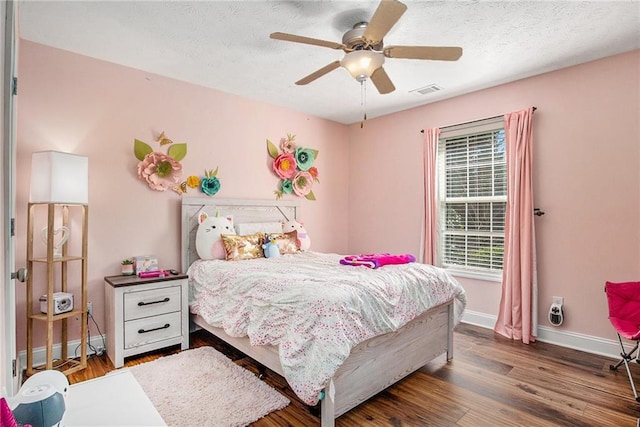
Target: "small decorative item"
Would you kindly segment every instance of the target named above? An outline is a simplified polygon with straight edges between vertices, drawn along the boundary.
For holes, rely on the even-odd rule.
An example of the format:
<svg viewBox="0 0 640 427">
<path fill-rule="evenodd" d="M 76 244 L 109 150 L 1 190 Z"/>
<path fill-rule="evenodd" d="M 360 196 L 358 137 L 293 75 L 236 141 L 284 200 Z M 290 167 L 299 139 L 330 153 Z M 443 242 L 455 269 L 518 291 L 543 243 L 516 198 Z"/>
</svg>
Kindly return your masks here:
<svg viewBox="0 0 640 427">
<path fill-rule="evenodd" d="M 133 275 L 134 273 L 134 268 L 133 261 L 129 259 L 126 259 L 121 262 L 121 269 L 122 275 Z"/>
<path fill-rule="evenodd" d="M 137 275 L 142 272 L 151 272 L 160 271 L 157 256 L 153 255 L 145 255 L 143 256 L 136 256 L 133 258 L 134 264 L 134 273 Z"/>
<path fill-rule="evenodd" d="M 304 197 L 309 200 L 316 200 L 315 196 L 312 190 L 312 186 L 314 182 L 319 182 L 317 168 L 313 165 L 318 155 L 318 150 L 297 146 L 295 142 L 295 135 L 290 134 L 280 140 L 280 150 L 267 138 L 267 146 L 268 152 L 273 161 L 272 165 L 273 171 L 280 179 L 280 189 L 275 191 L 276 198 L 279 199 L 285 194 L 294 194 L 300 197 Z"/>
<path fill-rule="evenodd" d="M 69 228 L 64 226 L 54 229 L 53 232 L 54 244 L 53 242 L 54 251 L 53 258 L 61 258 L 62 256 L 60 249 L 64 243 L 68 240 L 70 232 Z M 41 237 L 46 246 L 48 242 L 48 227 L 44 227 L 41 232 Z M 59 239 L 56 242 L 55 240 L 58 235 L 60 235 Z"/>
<path fill-rule="evenodd" d="M 279 257 L 280 255 L 279 245 L 277 242 L 276 236 L 272 234 L 267 235 L 265 244 L 261 245 L 264 251 L 264 256 L 267 258 Z"/>
</svg>

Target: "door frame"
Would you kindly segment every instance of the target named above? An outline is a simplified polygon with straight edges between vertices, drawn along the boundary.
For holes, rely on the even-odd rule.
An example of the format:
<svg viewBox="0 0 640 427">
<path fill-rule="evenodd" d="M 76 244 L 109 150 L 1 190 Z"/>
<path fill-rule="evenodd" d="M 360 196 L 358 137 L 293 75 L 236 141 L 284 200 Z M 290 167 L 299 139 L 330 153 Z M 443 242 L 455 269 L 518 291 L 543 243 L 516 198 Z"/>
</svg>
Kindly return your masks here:
<svg viewBox="0 0 640 427">
<path fill-rule="evenodd" d="M 3 226 L 0 232 L 0 236 L 4 242 L 1 251 L 4 261 L 0 267 L 0 271 L 2 278 L 2 291 L 0 295 L 0 305 L 3 309 L 0 318 L 0 338 L 4 345 L 0 351 L 0 393 L 12 396 L 17 392 L 19 385 L 19 370 L 16 353 L 15 280 L 11 277 L 15 269 L 15 244 L 14 240 L 15 230 L 15 175 L 16 155 L 15 151 L 16 143 L 15 137 L 16 125 L 16 96 L 14 92 L 16 83 L 17 43 L 16 27 L 17 11 L 17 3 L 12 0 L 0 0 L 0 16 L 6 25 L 4 33 L 0 35 L 0 49 L 2 60 L 2 69 L 0 73 L 2 84 L 2 99 L 0 125 L 0 129 L 2 133 L 2 149 L 0 154 L 3 167 L 2 180 L 2 208 Z"/>
</svg>

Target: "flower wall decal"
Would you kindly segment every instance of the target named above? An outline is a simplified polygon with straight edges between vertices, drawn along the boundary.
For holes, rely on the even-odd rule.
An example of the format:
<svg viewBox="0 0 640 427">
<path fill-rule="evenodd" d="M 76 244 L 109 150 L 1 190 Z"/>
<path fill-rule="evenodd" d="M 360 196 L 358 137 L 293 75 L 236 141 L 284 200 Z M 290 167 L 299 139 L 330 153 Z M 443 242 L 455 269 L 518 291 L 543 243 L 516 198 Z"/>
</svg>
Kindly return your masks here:
<svg viewBox="0 0 640 427">
<path fill-rule="evenodd" d="M 219 180 L 216 176 L 218 171 L 217 167 L 215 171 L 205 171 L 205 177 L 202 178 L 200 184 L 200 188 L 202 192 L 210 196 L 214 195 L 218 192 L 220 188 L 220 184 Z"/>
<path fill-rule="evenodd" d="M 138 139 L 134 139 L 134 153 L 139 162 L 137 168 L 138 177 L 146 182 L 152 190 L 163 191 L 170 189 L 181 195 L 187 192 L 188 188 L 199 189 L 205 194 L 211 196 L 217 193 L 220 188 L 220 182 L 217 177 L 218 169 L 206 171 L 203 178 L 191 174 L 186 181 L 181 182 L 183 174 L 183 168 L 180 162 L 187 154 L 187 143 L 174 144 L 163 132 L 155 139 L 161 146 L 170 145 L 166 154 L 158 151 L 154 151 L 150 145 Z"/>
<path fill-rule="evenodd" d="M 312 190 L 313 182 L 319 182 L 318 177 L 319 174 L 317 168 L 313 165 L 318 155 L 318 150 L 298 146 L 295 141 L 295 135 L 288 134 L 287 137 L 280 140 L 280 150 L 271 141 L 267 139 L 267 149 L 270 156 L 273 160 L 272 167 L 274 173 L 280 178 L 279 189 L 275 191 L 276 197 L 278 200 L 286 194 L 292 194 L 312 200 L 316 200 L 315 196 Z"/>
<path fill-rule="evenodd" d="M 139 161 L 137 168 L 138 177 L 147 182 L 150 188 L 157 191 L 164 191 L 168 189 L 172 189 L 179 185 L 183 175 L 182 166 L 180 162 L 187 154 L 187 145 L 184 143 L 170 145 L 166 154 L 158 151 L 154 151 L 152 147 L 146 143 L 138 139 L 134 139 L 134 152 L 135 156 Z M 173 142 L 165 143 L 166 138 L 163 131 L 157 139 L 162 145 L 170 144 Z"/>
<path fill-rule="evenodd" d="M 218 168 L 214 170 L 205 170 L 204 176 L 202 178 L 195 175 L 190 175 L 187 180 L 181 183 L 180 186 L 173 189 L 179 194 L 183 194 L 187 192 L 188 188 L 195 189 L 200 189 L 201 192 L 209 196 L 215 195 L 219 190 L 221 186 L 219 179 L 217 178 Z"/>
</svg>

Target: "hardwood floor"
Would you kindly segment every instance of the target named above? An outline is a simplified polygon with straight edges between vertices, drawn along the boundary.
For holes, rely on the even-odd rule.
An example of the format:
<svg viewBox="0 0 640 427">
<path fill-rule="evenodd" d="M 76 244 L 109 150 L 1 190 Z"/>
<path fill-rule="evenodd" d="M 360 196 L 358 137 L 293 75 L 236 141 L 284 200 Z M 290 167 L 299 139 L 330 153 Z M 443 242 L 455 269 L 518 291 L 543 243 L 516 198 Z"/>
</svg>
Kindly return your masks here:
<svg viewBox="0 0 640 427">
<path fill-rule="evenodd" d="M 634 400 L 624 366 L 616 372 L 609 370 L 609 365 L 615 360 L 539 342 L 528 345 L 506 339 L 487 329 L 460 323 L 455 332 L 454 359 L 448 363 L 441 357 L 337 419 L 336 426 L 366 425 L 371 426 L 588 426 L 635 427 L 640 413 L 640 404 Z M 311 408 L 299 402 L 282 377 L 261 367 L 241 353 L 204 331 L 199 331 L 191 334 L 191 348 L 209 345 L 224 353 L 238 364 L 256 373 L 263 373 L 266 382 L 289 397 L 291 403 L 286 409 L 272 413 L 252 425 L 258 427 L 319 425 L 319 407 Z M 69 376 L 70 383 L 101 376 L 115 368 L 105 356 L 99 357 L 92 356 L 86 370 Z M 126 367 L 141 363 L 179 351 L 177 347 L 126 359 Z M 640 385 L 640 365 L 634 362 L 632 368 Z"/>
</svg>

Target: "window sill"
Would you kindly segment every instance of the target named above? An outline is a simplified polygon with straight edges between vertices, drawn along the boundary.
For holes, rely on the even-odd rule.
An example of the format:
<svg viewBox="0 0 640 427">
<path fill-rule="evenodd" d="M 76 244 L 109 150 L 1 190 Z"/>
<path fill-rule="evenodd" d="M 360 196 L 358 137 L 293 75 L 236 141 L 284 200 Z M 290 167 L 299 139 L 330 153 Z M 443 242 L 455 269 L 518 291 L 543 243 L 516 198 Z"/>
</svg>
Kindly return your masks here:
<svg viewBox="0 0 640 427">
<path fill-rule="evenodd" d="M 489 272 L 478 271 L 466 269 L 451 267 L 445 267 L 445 270 L 450 274 L 454 276 L 462 277 L 472 279 L 494 282 L 501 283 L 502 281 L 502 272 L 497 273 Z"/>
</svg>

